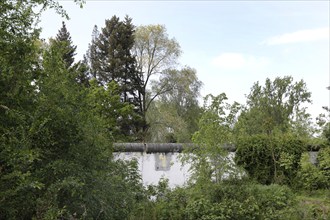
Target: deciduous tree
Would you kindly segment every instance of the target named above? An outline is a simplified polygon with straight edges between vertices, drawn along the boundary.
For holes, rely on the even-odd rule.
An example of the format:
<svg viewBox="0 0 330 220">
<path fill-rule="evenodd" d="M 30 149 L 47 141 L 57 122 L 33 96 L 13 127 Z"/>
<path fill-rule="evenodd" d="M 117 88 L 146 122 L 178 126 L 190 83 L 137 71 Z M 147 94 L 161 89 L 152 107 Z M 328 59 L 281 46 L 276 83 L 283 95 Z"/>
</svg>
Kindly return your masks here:
<svg viewBox="0 0 330 220">
<path fill-rule="evenodd" d="M 224 173 L 237 175 L 236 169 L 233 165 L 232 162 L 228 156 L 228 152 L 224 147 L 233 143 L 234 139 L 232 130 L 237 118 L 240 108 L 240 104 L 236 102 L 232 104 L 227 103 L 227 94 L 223 93 L 217 96 L 207 95 L 204 99 L 204 105 L 202 114 L 198 124 L 199 130 L 193 134 L 193 142 L 197 144 L 198 147 L 191 152 L 187 157 L 191 164 L 194 174 L 193 176 L 198 184 L 205 185 L 203 184 L 211 183 L 212 179 L 219 183 L 222 180 Z"/>
<path fill-rule="evenodd" d="M 31 125 L 34 121 L 33 115 L 36 107 L 38 89 L 34 83 L 41 71 L 39 59 L 41 55 L 40 50 L 39 30 L 34 28 L 40 15 L 40 11 L 37 11 L 38 6 L 42 11 L 52 6 L 57 11 L 65 15 L 65 13 L 56 1 L 50 0 L 14 1 L 5 0 L 0 2 L 0 102 L 0 199 L 0 219 L 31 219 L 35 212 L 37 192 L 42 186 L 40 182 L 34 175 L 35 169 L 34 165 L 36 161 L 40 159 L 40 153 L 38 149 L 33 148 L 33 144 L 30 136 Z"/>
<path fill-rule="evenodd" d="M 306 110 L 306 104 L 311 102 L 311 94 L 308 90 L 304 81 L 294 82 L 292 76 L 276 77 L 273 81 L 267 78 L 263 86 L 258 82 L 254 84 L 249 95 L 247 97 L 247 104 L 241 114 L 235 127 L 236 137 L 242 149 L 238 149 L 239 152 L 244 149 L 244 143 L 241 143 L 242 140 L 253 140 L 266 141 L 267 148 L 261 147 L 264 151 L 263 158 L 270 158 L 267 164 L 272 164 L 269 169 L 260 168 L 260 172 L 266 172 L 272 175 L 265 179 L 269 182 L 281 183 L 283 170 L 278 165 L 284 157 L 289 157 L 285 161 L 294 155 L 296 165 L 297 159 L 297 154 L 300 158 L 301 150 L 298 145 L 287 144 L 288 149 L 280 149 L 277 139 L 285 139 L 288 135 L 293 141 L 295 136 L 296 139 L 304 144 L 305 142 L 301 140 L 311 138 L 312 132 L 312 128 L 309 122 L 309 115 Z M 259 158 L 252 156 L 252 161 L 248 164 L 258 163 Z M 292 166 L 289 170 L 293 176 Z M 262 135 L 263 139 L 255 135 Z M 244 152 L 241 157 L 248 154 Z"/>
<path fill-rule="evenodd" d="M 306 126 L 302 130 L 301 126 L 306 125 L 305 122 L 309 120 L 309 115 L 306 111 L 306 104 L 311 103 L 311 94 L 307 89 L 307 87 L 304 81 L 294 82 L 292 77 L 288 76 L 282 78 L 278 77 L 273 81 L 267 78 L 264 86 L 260 85 L 259 82 L 255 83 L 251 89 L 250 93 L 247 97 L 247 103 L 246 108 L 242 113 L 237 124 L 236 128 L 245 134 L 251 135 L 256 134 L 270 134 L 278 132 L 283 133 L 290 132 L 300 135 L 309 128 Z"/>
<path fill-rule="evenodd" d="M 159 95 L 166 92 L 167 88 L 159 87 L 156 93 L 150 94 L 148 92 L 148 87 L 151 80 L 153 76 L 161 75 L 165 70 L 173 67 L 177 63 L 177 59 L 181 53 L 180 47 L 177 41 L 173 38 L 169 38 L 165 26 L 161 25 L 149 25 L 145 26 L 140 26 L 136 28 L 135 35 L 135 41 L 133 49 L 137 62 L 137 69 L 141 83 L 141 88 L 138 94 L 142 113 L 145 117 L 151 102 Z"/>
<path fill-rule="evenodd" d="M 98 219 L 126 219 L 130 209 L 134 204 L 137 193 L 141 186 L 136 169 L 136 164 L 112 160 L 111 140 L 102 119 L 92 111 L 95 106 L 88 102 L 88 89 L 75 84 L 75 76 L 68 71 L 61 49 L 52 44 L 48 47 L 42 48 L 38 37 L 39 31 L 34 29 L 34 23 L 39 16 L 31 10 L 36 6 L 46 7 L 57 6 L 56 1 L 46 0 L 16 1 L 0 1 L 0 134 L 0 219 Z M 56 9 L 62 11 L 61 7 Z"/>
<path fill-rule="evenodd" d="M 152 142 L 191 142 L 191 138 L 193 133 L 198 130 L 198 122 L 201 111 L 198 101 L 200 94 L 200 89 L 202 84 L 197 77 L 196 70 L 189 67 L 186 67 L 180 70 L 172 69 L 165 70 L 158 81 L 152 81 L 152 88 L 154 95 L 162 91 L 166 91 L 166 93 L 162 93 L 157 97 L 155 97 L 155 102 L 151 102 L 150 110 L 147 113 L 147 120 L 150 127 L 148 131 Z"/>
</svg>

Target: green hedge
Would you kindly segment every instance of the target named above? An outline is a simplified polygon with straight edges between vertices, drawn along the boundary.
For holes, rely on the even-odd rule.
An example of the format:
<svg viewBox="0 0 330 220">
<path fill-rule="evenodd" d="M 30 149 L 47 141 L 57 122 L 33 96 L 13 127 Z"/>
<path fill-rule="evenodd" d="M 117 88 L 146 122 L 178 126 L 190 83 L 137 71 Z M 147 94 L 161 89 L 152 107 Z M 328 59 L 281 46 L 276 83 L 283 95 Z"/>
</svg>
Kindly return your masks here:
<svg viewBox="0 0 330 220">
<path fill-rule="evenodd" d="M 291 185 L 296 177 L 301 155 L 306 149 L 306 144 L 300 139 L 289 136 L 284 136 L 272 137 L 265 135 L 257 135 L 241 138 L 236 142 L 237 149 L 235 159 L 236 163 L 246 169 L 250 177 L 262 184 L 278 183 Z"/>
</svg>

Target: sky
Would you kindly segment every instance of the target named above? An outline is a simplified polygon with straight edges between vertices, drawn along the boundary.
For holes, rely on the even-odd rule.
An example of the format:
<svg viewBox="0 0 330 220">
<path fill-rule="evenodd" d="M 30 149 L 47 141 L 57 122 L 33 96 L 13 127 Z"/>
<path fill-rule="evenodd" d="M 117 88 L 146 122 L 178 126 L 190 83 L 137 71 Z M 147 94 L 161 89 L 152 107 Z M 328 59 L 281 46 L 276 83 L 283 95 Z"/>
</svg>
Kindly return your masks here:
<svg viewBox="0 0 330 220">
<path fill-rule="evenodd" d="M 123 0 L 119 1 L 105 0 L 101 1 L 87 0 L 82 9 L 71 1 L 59 1 L 70 16 L 70 20 L 66 20 L 52 10 L 44 12 L 39 25 L 42 29 L 41 37 L 47 39 L 56 35 L 64 20 L 71 35 L 73 42 L 77 47 L 77 53 L 76 60 L 80 60 L 86 52 L 91 41 L 92 30 L 95 24 L 100 28 L 104 27 L 105 21 L 115 15 L 122 19 L 127 15 L 132 18 L 134 25 L 162 24 L 166 26 L 169 37 L 177 40 L 183 52 L 179 60 L 179 68 L 186 66 L 196 69 L 198 77 L 203 83 L 202 96 L 209 94 L 217 95 L 223 92 L 227 94 L 230 102 L 237 101 L 244 104 L 252 86 L 256 82 L 264 84 L 266 78 L 275 79 L 275 77 L 292 76 L 295 82 L 303 79 L 312 95 L 313 104 L 307 106 L 314 119 L 322 110 L 322 106 L 330 106 L 330 92 L 326 87 L 330 86 L 329 63 L 329 19 L 329 1 L 266 1 L 238 1 L 234 0 L 230 1 L 219 0 L 215 1 L 176 1 L 172 0 L 162 1 L 127 1 Z"/>
</svg>

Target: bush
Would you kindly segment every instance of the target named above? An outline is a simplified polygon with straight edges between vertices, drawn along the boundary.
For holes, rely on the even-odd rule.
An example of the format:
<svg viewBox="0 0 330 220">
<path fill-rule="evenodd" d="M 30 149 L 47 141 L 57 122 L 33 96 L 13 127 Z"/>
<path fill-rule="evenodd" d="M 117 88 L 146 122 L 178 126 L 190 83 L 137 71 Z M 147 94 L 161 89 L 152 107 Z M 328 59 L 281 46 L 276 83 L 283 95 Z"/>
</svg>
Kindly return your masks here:
<svg viewBox="0 0 330 220">
<path fill-rule="evenodd" d="M 250 177 L 262 184 L 278 183 L 291 185 L 297 173 L 300 158 L 302 153 L 305 149 L 305 144 L 302 140 L 289 136 L 284 135 L 275 137 L 270 137 L 266 135 L 256 135 L 239 139 L 237 142 L 237 149 L 235 159 L 236 163 L 246 169 Z"/>
<path fill-rule="evenodd" d="M 228 183 L 217 185 L 217 193 L 214 193 L 214 196 L 213 200 L 218 202 L 214 206 L 211 215 L 221 217 L 220 219 L 268 219 L 266 218 L 275 219 L 283 219 L 283 217 L 287 211 L 286 208 L 294 203 L 294 196 L 292 192 L 288 187 L 277 185 L 271 185 L 267 186 L 253 183 Z"/>
<path fill-rule="evenodd" d="M 323 151 L 321 152 L 320 152 L 318 157 L 319 161 L 319 163 L 320 168 L 316 166 L 310 162 L 308 153 L 303 153 L 301 157 L 300 164 L 300 168 L 297 175 L 296 180 L 296 186 L 299 188 L 309 190 L 313 190 L 325 188 L 329 187 L 329 178 L 326 177 L 327 171 L 326 168 L 325 170 L 319 169 L 324 168 L 327 166 L 326 159 L 328 155 L 323 154 L 327 151 Z"/>
<path fill-rule="evenodd" d="M 318 162 L 319 168 L 321 172 L 324 176 L 326 180 L 327 184 L 326 183 L 325 187 L 328 188 L 330 187 L 330 146 L 328 146 L 326 147 L 321 149 L 318 156 Z"/>
<path fill-rule="evenodd" d="M 135 215 L 132 219 L 188 219 L 192 220 L 196 219 L 209 220 L 236 219 L 289 219 L 293 215 L 294 210 L 289 208 L 295 205 L 294 195 L 291 190 L 287 187 L 274 184 L 267 186 L 244 181 L 234 180 L 236 181 L 225 181 L 218 184 L 212 184 L 208 185 L 208 191 L 203 191 L 197 186 L 193 185 L 188 187 L 171 190 L 162 191 L 161 195 L 156 195 L 156 200 L 150 202 L 144 211 L 139 215 Z M 140 217 L 143 212 L 145 217 Z M 148 215 L 144 214 L 147 212 L 151 214 Z"/>
</svg>

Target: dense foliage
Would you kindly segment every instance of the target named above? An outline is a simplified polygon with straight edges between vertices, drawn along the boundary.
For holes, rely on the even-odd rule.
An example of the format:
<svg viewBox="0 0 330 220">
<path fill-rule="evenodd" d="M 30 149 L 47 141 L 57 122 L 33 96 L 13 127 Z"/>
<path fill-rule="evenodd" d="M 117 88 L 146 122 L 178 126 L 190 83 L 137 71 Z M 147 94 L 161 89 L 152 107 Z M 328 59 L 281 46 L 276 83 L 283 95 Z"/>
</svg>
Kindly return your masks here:
<svg viewBox="0 0 330 220">
<path fill-rule="evenodd" d="M 143 86 L 143 82 L 139 72 L 137 70 L 135 57 L 131 53 L 134 43 L 134 27 L 132 23 L 132 19 L 127 16 L 125 17 L 124 21 L 120 21 L 118 17 L 114 16 L 110 19 L 105 21 L 105 26 L 99 34 L 96 26 L 94 29 L 94 36 L 87 55 L 90 66 L 90 77 L 96 80 L 101 85 L 105 86 L 114 81 L 118 86 L 117 91 L 120 96 L 122 102 L 135 106 L 129 115 L 123 115 L 117 124 L 122 133 L 126 136 L 130 136 L 133 132 L 136 140 L 140 131 L 144 129 L 145 124 L 140 93 Z"/>
<path fill-rule="evenodd" d="M 247 135 L 264 134 L 271 135 L 281 133 L 292 133 L 298 136 L 306 137 L 312 134 L 309 124 L 310 116 L 306 111 L 306 104 L 311 103 L 310 96 L 311 98 L 311 94 L 307 89 L 307 87 L 304 81 L 294 82 L 292 76 L 288 76 L 284 77 L 277 77 L 272 81 L 271 79 L 267 78 L 264 85 L 260 85 L 259 82 L 255 83 L 252 87 L 250 93 L 247 97 L 246 105 L 243 109 L 236 126 L 236 129 L 239 135 Z"/>
<path fill-rule="evenodd" d="M 0 132 L 0 219 L 53 219 L 88 218 L 121 219 L 129 214 L 130 208 L 123 208 L 127 206 L 133 208 L 139 191 L 142 189 L 134 162 L 130 163 L 113 160 L 111 145 L 114 135 L 108 131 L 109 124 L 104 118 L 103 114 L 93 114 L 100 111 L 95 104 L 100 102 L 99 97 L 94 96 L 94 88 L 87 88 L 76 81 L 77 75 L 81 72 L 71 66 L 74 54 L 64 48 L 72 48 L 69 38 L 63 39 L 59 37 L 48 44 L 43 44 L 38 38 L 38 31 L 33 28 L 32 24 L 37 15 L 32 11 L 31 7 L 40 2 L 47 4 L 52 2 L 40 1 L 31 1 L 31 4 L 4 0 L 1 4 L 1 10 L 9 10 L 1 13 L 1 27 L 8 24 L 8 28 L 1 28 L 0 79 L 1 90 L 0 112 Z M 120 96 L 114 96 L 112 102 L 119 102 Z M 20 14 L 24 15 L 23 19 L 16 20 Z M 11 28 L 15 28 L 14 33 Z"/>
<path fill-rule="evenodd" d="M 322 196 L 318 195 L 308 195 L 304 193 L 298 196 L 288 187 L 275 184 L 267 185 L 263 185 L 244 180 L 238 180 L 224 181 L 220 184 L 205 185 L 207 190 L 203 191 L 193 185 L 183 188 L 178 187 L 171 190 L 167 185 L 167 181 L 161 180 L 158 186 L 149 187 L 149 194 L 154 196 L 155 200 L 146 200 L 140 208 L 128 219 L 205 219 L 210 220 L 233 219 L 292 219 L 296 220 L 303 219 L 328 219 L 330 212 L 328 196 L 330 196 L 329 192 L 322 191 Z"/>
<path fill-rule="evenodd" d="M 306 143 L 299 139 L 289 136 L 284 136 L 272 138 L 265 135 L 256 135 L 254 136 L 242 138 L 237 141 L 237 149 L 235 159 L 236 163 L 244 168 L 252 179 L 254 179 L 263 184 L 278 183 L 287 184 L 291 185 L 296 177 L 299 164 L 302 153 L 306 151 Z"/>
<path fill-rule="evenodd" d="M 152 90 L 154 94 L 159 94 L 157 100 L 154 100 L 150 105 L 147 115 L 147 120 L 149 124 L 148 140 L 152 142 L 176 142 L 187 143 L 191 142 L 192 134 L 198 130 L 198 122 L 201 110 L 198 104 L 198 100 L 202 84 L 198 79 L 196 71 L 188 66 L 180 70 L 170 69 L 163 72 L 159 80 L 160 81 L 152 80 Z"/>
<path fill-rule="evenodd" d="M 57 1 L 49 0 L 13 1 L 2 0 L 0 7 L 0 219 L 242 219 L 328 219 L 330 215 L 330 131 L 326 113 L 319 116 L 317 130 L 311 123 L 305 104 L 312 101 L 304 81 L 294 82 L 291 76 L 266 80 L 265 85 L 254 84 L 245 104 L 228 103 L 226 94 L 205 96 L 203 108 L 198 103 L 202 83 L 198 79 L 196 70 L 187 66 L 181 69 L 176 69 L 177 60 L 181 53 L 180 46 L 176 40 L 168 36 L 165 26 L 159 25 L 134 26 L 131 18 L 127 16 L 122 22 L 116 15 L 106 21 L 100 32 L 94 27 L 92 42 L 83 61 L 75 61 L 76 47 L 64 22 L 56 37 L 46 42 L 39 39 L 40 30 L 35 28 L 41 12 L 51 7 L 63 16 L 68 16 Z M 191 165 L 192 176 L 186 185 L 172 189 L 168 187 L 168 180 L 162 178 L 157 186 L 143 186 L 136 161 L 124 161 L 113 158 L 112 143 L 121 141 L 194 142 L 196 146 L 182 154 L 182 161 Z M 311 163 L 309 151 L 319 149 L 315 164 Z M 235 148 L 237 152 L 235 158 L 227 151 Z"/>
</svg>

